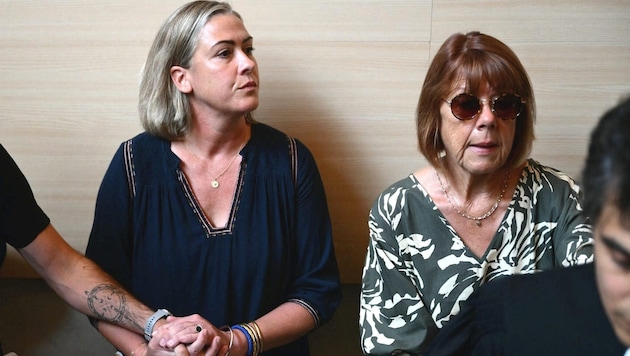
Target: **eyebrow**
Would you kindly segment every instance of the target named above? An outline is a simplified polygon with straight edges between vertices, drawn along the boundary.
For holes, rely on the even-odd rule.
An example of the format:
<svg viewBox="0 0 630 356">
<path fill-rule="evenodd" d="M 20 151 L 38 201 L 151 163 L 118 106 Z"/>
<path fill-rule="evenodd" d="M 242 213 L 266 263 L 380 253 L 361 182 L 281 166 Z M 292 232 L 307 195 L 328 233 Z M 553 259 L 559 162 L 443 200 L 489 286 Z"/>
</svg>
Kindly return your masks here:
<svg viewBox="0 0 630 356">
<path fill-rule="evenodd" d="M 224 44 L 228 44 L 234 46 L 236 45 L 236 41 L 232 40 L 221 40 L 223 41 L 219 41 L 212 45 L 212 48 Z M 245 43 L 253 41 L 253 37 L 251 36 L 250 36 L 246 38 L 241 42 Z"/>
<path fill-rule="evenodd" d="M 630 258 L 630 251 L 626 250 L 623 246 L 616 241 L 608 237 L 604 236 L 602 236 L 602 241 L 608 248 L 624 255 L 625 257 Z"/>
</svg>

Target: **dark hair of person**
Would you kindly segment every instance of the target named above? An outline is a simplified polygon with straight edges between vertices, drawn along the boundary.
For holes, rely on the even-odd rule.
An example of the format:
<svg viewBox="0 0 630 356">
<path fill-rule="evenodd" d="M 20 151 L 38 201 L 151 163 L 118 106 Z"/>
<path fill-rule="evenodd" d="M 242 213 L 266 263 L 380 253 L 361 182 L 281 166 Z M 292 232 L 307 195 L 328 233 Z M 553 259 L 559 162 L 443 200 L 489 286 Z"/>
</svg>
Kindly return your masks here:
<svg viewBox="0 0 630 356">
<path fill-rule="evenodd" d="M 452 99 L 447 96 L 464 80 L 466 84 L 466 92 L 478 96 L 487 83 L 495 94 L 510 93 L 519 95 L 525 102 L 525 107 L 516 121 L 516 131 L 512 149 L 506 163 L 506 167 L 515 167 L 522 163 L 530 154 L 534 140 L 535 102 L 533 91 L 528 75 L 515 53 L 506 45 L 494 37 L 474 31 L 465 34 L 457 33 L 452 35 L 443 43 L 430 64 L 421 91 L 416 113 L 416 122 L 419 150 L 432 165 L 441 167 L 440 158 L 444 149 L 444 145 L 440 137 L 440 129 L 441 121 L 440 108 L 444 101 Z"/>
<path fill-rule="evenodd" d="M 605 113 L 591 133 L 587 159 L 582 173 L 581 184 L 584 191 L 584 211 L 594 225 L 597 222 L 605 204 L 613 204 L 620 212 L 623 224 L 630 227 L 630 95 L 616 106 Z"/>
</svg>

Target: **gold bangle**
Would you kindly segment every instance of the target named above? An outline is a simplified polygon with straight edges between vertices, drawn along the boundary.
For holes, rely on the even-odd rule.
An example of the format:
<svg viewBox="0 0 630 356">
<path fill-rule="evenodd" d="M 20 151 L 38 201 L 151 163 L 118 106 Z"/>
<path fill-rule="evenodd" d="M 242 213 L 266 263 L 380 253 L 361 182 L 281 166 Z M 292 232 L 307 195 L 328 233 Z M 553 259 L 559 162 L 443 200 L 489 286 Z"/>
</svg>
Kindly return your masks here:
<svg viewBox="0 0 630 356">
<path fill-rule="evenodd" d="M 137 351 L 139 347 L 143 346 L 147 346 L 149 345 L 145 342 L 142 342 L 142 343 L 138 345 L 131 351 L 130 356 L 134 356 L 136 351 Z"/>
<path fill-rule="evenodd" d="M 253 328 L 255 332 L 257 335 L 257 337 L 259 345 L 259 350 L 262 354 L 263 348 L 263 340 L 262 333 L 258 325 L 255 321 L 253 321 L 249 322 L 253 325 Z"/>
<path fill-rule="evenodd" d="M 233 343 L 233 337 L 234 337 L 232 328 L 228 326 L 224 326 L 220 328 L 220 330 L 225 331 L 229 331 L 230 335 L 229 343 L 227 352 L 226 353 L 224 356 L 229 356 Z"/>
</svg>

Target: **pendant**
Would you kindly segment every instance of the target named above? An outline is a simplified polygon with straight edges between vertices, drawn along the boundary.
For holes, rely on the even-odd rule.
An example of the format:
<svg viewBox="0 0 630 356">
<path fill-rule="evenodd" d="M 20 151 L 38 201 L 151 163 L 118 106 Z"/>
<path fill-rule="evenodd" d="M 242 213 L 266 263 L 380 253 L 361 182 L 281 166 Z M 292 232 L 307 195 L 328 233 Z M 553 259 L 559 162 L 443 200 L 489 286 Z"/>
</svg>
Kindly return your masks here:
<svg viewBox="0 0 630 356">
<path fill-rule="evenodd" d="M 219 187 L 219 183 L 215 178 L 213 181 L 212 179 L 211 186 L 211 187 L 215 189 Z"/>
<path fill-rule="evenodd" d="M 481 226 L 481 221 L 480 220 L 476 220 L 476 224 L 477 226 Z"/>
</svg>

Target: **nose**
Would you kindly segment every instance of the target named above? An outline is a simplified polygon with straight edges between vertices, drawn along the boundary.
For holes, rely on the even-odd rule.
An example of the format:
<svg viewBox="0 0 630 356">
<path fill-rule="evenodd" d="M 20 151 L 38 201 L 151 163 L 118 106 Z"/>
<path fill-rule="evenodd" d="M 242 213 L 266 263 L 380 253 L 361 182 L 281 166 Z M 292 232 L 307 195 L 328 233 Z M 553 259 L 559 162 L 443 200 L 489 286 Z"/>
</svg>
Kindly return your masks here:
<svg viewBox="0 0 630 356">
<path fill-rule="evenodd" d="M 481 104 L 481 111 L 478 116 L 476 122 L 477 126 L 481 127 L 490 126 L 495 127 L 497 118 L 491 107 L 492 103 L 486 99 L 480 99 Z"/>
<path fill-rule="evenodd" d="M 253 71 L 257 64 L 257 63 L 253 55 L 247 53 L 243 51 L 239 51 L 239 71 L 242 73 L 248 73 Z"/>
</svg>

